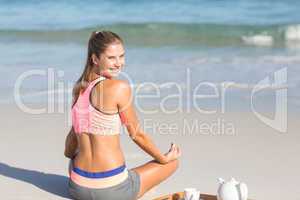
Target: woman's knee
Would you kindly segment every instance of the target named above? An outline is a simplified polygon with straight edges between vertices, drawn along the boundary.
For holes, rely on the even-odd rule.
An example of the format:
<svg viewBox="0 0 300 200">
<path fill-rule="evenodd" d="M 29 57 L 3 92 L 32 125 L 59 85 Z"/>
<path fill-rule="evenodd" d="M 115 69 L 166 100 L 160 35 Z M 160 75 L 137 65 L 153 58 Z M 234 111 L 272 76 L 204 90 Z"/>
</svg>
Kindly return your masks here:
<svg viewBox="0 0 300 200">
<path fill-rule="evenodd" d="M 177 158 L 175 161 L 174 159 L 174 164 L 176 168 L 176 170 L 179 166 L 179 160 Z"/>
<path fill-rule="evenodd" d="M 180 160 L 176 159 L 170 162 L 172 163 L 169 164 L 172 164 L 173 171 L 175 172 L 179 167 L 179 161 Z"/>
</svg>

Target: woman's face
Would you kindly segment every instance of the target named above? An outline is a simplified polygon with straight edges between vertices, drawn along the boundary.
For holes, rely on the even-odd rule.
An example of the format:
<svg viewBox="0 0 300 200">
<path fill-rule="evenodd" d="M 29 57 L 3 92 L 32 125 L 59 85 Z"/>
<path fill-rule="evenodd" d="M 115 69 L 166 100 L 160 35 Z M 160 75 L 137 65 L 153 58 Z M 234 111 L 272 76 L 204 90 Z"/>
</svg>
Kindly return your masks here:
<svg viewBox="0 0 300 200">
<path fill-rule="evenodd" d="M 100 55 L 100 59 L 95 56 L 94 55 L 93 60 L 95 65 L 98 69 L 97 70 L 101 73 L 99 74 L 109 78 L 117 77 L 121 71 L 125 63 L 125 51 L 122 43 L 115 43 L 110 45 L 109 45 L 105 51 Z"/>
</svg>

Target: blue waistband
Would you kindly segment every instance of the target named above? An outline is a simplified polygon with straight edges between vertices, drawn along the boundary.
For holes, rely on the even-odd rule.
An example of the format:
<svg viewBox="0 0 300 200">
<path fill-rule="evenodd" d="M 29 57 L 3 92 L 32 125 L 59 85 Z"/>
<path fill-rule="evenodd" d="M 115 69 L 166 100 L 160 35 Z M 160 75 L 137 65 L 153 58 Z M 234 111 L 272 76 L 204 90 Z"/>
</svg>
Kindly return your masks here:
<svg viewBox="0 0 300 200">
<path fill-rule="evenodd" d="M 83 170 L 76 167 L 73 168 L 73 171 L 82 176 L 89 178 L 104 178 L 113 176 L 121 173 L 125 170 L 126 166 L 125 164 L 121 166 L 112 170 L 101 172 L 88 172 Z"/>
</svg>

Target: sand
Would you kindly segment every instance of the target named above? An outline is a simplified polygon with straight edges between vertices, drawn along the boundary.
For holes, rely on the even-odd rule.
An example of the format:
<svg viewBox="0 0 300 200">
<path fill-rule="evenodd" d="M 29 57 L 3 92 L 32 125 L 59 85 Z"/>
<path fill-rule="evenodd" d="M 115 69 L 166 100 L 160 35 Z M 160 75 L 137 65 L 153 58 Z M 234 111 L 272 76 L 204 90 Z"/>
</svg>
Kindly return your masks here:
<svg viewBox="0 0 300 200">
<path fill-rule="evenodd" d="M 300 199 L 298 178 L 300 177 L 300 153 L 299 114 L 290 112 L 288 118 L 288 133 L 280 133 L 267 126 L 259 120 L 250 112 L 229 112 L 224 114 L 220 113 L 209 115 L 200 114 L 194 111 L 189 113 L 169 114 L 158 113 L 153 115 L 139 113 L 141 121 L 145 123 L 145 128 L 162 151 L 167 151 L 170 143 L 175 141 L 181 148 L 183 153 L 180 162 L 180 166 L 177 172 L 169 179 L 145 195 L 142 199 L 148 199 L 177 191 L 181 191 L 187 187 L 195 187 L 204 193 L 215 194 L 217 189 L 217 178 L 222 177 L 226 179 L 233 177 L 248 184 L 249 195 L 252 199 L 261 200 L 271 199 L 275 200 L 290 199 Z M 0 105 L 1 112 L 0 169 L 0 181 L 1 199 L 10 200 L 41 199 L 70 199 L 67 190 L 67 168 L 68 160 L 63 156 L 64 140 L 69 128 L 68 119 L 69 112 L 61 113 L 56 112 L 36 115 L 25 113 L 12 103 L 11 105 Z M 127 164 L 130 168 L 144 163 L 152 159 L 136 146 L 124 132 L 121 137 Z M 198 129 L 189 132 L 187 127 L 194 123 L 198 123 Z M 225 128 L 218 130 L 208 131 L 208 127 L 216 127 L 218 123 Z M 155 128 L 148 127 L 155 124 Z M 167 131 L 166 127 L 173 128 Z M 199 127 L 202 123 L 207 125 Z"/>
</svg>

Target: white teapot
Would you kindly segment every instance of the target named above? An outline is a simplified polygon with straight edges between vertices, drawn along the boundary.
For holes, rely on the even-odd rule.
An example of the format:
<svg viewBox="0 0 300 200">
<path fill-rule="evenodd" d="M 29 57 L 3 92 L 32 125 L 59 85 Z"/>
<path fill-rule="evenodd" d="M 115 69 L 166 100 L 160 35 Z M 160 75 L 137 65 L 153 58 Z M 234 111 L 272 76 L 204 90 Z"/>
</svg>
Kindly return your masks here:
<svg viewBox="0 0 300 200">
<path fill-rule="evenodd" d="M 225 180 L 221 178 L 218 179 L 219 183 L 219 186 L 217 195 L 217 199 L 220 200 L 247 200 L 248 196 L 248 189 L 246 184 L 244 183 L 240 183 L 233 178 L 231 178 L 231 180 L 227 182 L 225 182 Z"/>
</svg>

